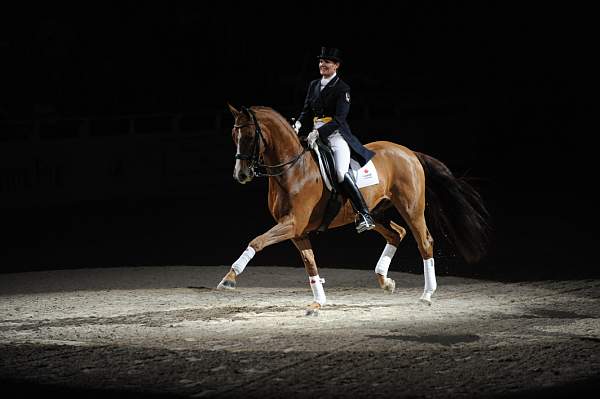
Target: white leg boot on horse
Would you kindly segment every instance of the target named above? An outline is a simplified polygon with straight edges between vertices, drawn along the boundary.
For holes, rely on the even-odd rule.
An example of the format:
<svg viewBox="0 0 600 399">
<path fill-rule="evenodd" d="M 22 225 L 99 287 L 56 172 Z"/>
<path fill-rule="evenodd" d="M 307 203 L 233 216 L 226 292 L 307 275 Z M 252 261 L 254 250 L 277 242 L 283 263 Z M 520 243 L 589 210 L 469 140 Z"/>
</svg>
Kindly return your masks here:
<svg viewBox="0 0 600 399">
<path fill-rule="evenodd" d="M 387 273 L 392 259 L 397 249 L 395 246 L 388 244 L 387 243 L 379 259 L 375 268 L 375 273 L 376 273 L 381 287 L 385 292 L 393 293 L 395 289 L 395 281 L 392 279 L 387 277 Z"/>
<path fill-rule="evenodd" d="M 242 273 L 246 266 L 249 262 L 254 256 L 256 252 L 251 246 L 248 246 L 246 250 L 242 254 L 233 264 L 230 271 L 226 275 L 217 286 L 217 289 L 222 289 L 231 290 L 235 289 L 236 283 L 236 276 Z"/>
<path fill-rule="evenodd" d="M 420 299 L 420 301 L 430 306 L 432 302 L 431 299 L 432 294 L 434 293 L 437 287 L 434 264 L 434 258 L 423 259 L 424 269 L 424 291 Z"/>
<path fill-rule="evenodd" d="M 306 315 L 311 315 L 318 316 L 318 310 L 325 305 L 326 301 L 326 297 L 324 292 L 323 285 L 325 283 L 325 279 L 320 278 L 318 274 L 315 276 L 309 276 L 309 282 L 310 286 L 313 293 L 314 300 L 313 304 L 309 305 L 307 310 Z"/>
<path fill-rule="evenodd" d="M 392 231 L 379 222 L 377 222 L 374 230 L 385 238 L 387 242 L 385 247 L 375 267 L 375 271 L 380 287 L 386 292 L 393 293 L 395 290 L 395 281 L 387 277 L 387 273 L 392 260 L 400 243 L 406 235 L 406 230 L 401 226 L 392 221 L 389 222 Z"/>
<path fill-rule="evenodd" d="M 298 238 L 292 240 L 292 241 L 299 251 L 307 272 L 311 289 L 313 293 L 313 302 L 307 306 L 306 315 L 318 315 L 318 311 L 326 304 L 326 298 L 323 287 L 325 280 L 319 277 L 317 266 L 314 257 L 311 244 L 309 238 Z"/>
</svg>

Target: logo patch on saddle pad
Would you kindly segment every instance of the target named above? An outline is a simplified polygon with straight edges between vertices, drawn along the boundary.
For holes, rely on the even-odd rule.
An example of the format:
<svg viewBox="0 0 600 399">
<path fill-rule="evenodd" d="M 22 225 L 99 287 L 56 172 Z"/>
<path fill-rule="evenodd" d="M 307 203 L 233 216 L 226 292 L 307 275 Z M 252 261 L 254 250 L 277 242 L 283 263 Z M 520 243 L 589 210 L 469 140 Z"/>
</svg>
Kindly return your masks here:
<svg viewBox="0 0 600 399">
<path fill-rule="evenodd" d="M 370 161 L 362 167 L 359 163 L 353 159 L 351 159 L 349 168 L 352 172 L 358 188 L 360 188 L 378 184 L 379 182 L 377 171 L 372 161 Z M 319 168 L 325 185 L 329 191 L 332 191 L 332 185 L 326 172 L 320 152 L 317 150 L 312 150 L 317 154 Z"/>
<path fill-rule="evenodd" d="M 350 164 L 350 168 L 352 171 L 355 178 L 357 187 L 359 188 L 366 187 L 372 185 L 378 184 L 379 182 L 377 171 L 372 161 L 371 160 L 365 165 L 361 167 L 355 160 L 351 159 Z"/>
</svg>

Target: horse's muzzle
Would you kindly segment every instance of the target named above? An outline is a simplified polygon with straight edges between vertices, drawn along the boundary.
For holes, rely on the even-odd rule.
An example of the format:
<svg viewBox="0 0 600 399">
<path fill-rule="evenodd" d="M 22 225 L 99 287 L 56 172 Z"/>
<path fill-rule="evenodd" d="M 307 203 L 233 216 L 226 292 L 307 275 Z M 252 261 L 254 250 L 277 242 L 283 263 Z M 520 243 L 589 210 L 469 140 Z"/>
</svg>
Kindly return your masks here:
<svg viewBox="0 0 600 399">
<path fill-rule="evenodd" d="M 235 173 L 234 174 L 233 178 L 239 182 L 239 183 L 244 184 L 249 182 L 253 179 L 254 175 L 254 174 L 251 169 L 247 169 L 249 170 L 240 170 L 239 172 Z"/>
</svg>

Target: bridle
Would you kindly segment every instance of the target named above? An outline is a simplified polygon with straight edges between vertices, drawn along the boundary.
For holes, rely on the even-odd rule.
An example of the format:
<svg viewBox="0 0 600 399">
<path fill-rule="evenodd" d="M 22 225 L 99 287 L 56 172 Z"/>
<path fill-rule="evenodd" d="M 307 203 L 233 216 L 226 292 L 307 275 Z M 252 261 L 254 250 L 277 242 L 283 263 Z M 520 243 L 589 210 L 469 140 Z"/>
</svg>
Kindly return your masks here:
<svg viewBox="0 0 600 399">
<path fill-rule="evenodd" d="M 251 154 L 236 154 L 235 159 L 245 160 L 249 161 L 249 167 L 253 175 L 257 177 L 280 176 L 293 166 L 307 151 L 308 149 L 304 148 L 302 152 L 289 161 L 280 164 L 272 165 L 267 165 L 262 162 L 262 156 L 260 153 L 260 148 L 259 137 L 265 147 L 267 146 L 259 124 L 254 113 L 254 111 L 242 105 L 242 112 L 251 116 L 252 122 L 239 125 L 235 124 L 233 127 L 238 129 L 241 138 L 241 128 L 254 125 L 255 129 L 252 144 Z M 289 167 L 277 173 L 270 173 L 267 169 L 274 168 L 278 168 L 286 166 Z"/>
</svg>

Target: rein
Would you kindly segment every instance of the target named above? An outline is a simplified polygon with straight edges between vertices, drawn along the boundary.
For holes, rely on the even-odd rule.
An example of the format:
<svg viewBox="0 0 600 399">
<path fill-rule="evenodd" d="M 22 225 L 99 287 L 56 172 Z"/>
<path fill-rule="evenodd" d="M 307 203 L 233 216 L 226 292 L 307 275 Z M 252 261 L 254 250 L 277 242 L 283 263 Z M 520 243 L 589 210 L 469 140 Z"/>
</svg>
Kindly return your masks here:
<svg viewBox="0 0 600 399">
<path fill-rule="evenodd" d="M 260 151 L 259 137 L 265 147 L 267 146 L 259 124 L 254 113 L 251 109 L 242 106 L 242 111 L 251 116 L 252 122 L 250 123 L 239 125 L 234 124 L 234 128 L 240 129 L 247 126 L 255 125 L 255 130 L 253 138 L 251 155 L 243 154 L 236 154 L 235 159 L 245 160 L 249 161 L 249 167 L 255 177 L 264 177 L 279 176 L 283 174 L 288 170 L 307 152 L 308 148 L 304 148 L 303 151 L 289 161 L 274 165 L 267 165 L 262 163 Z M 280 168 L 285 166 L 289 167 L 277 173 L 270 173 L 268 169 Z"/>
</svg>

